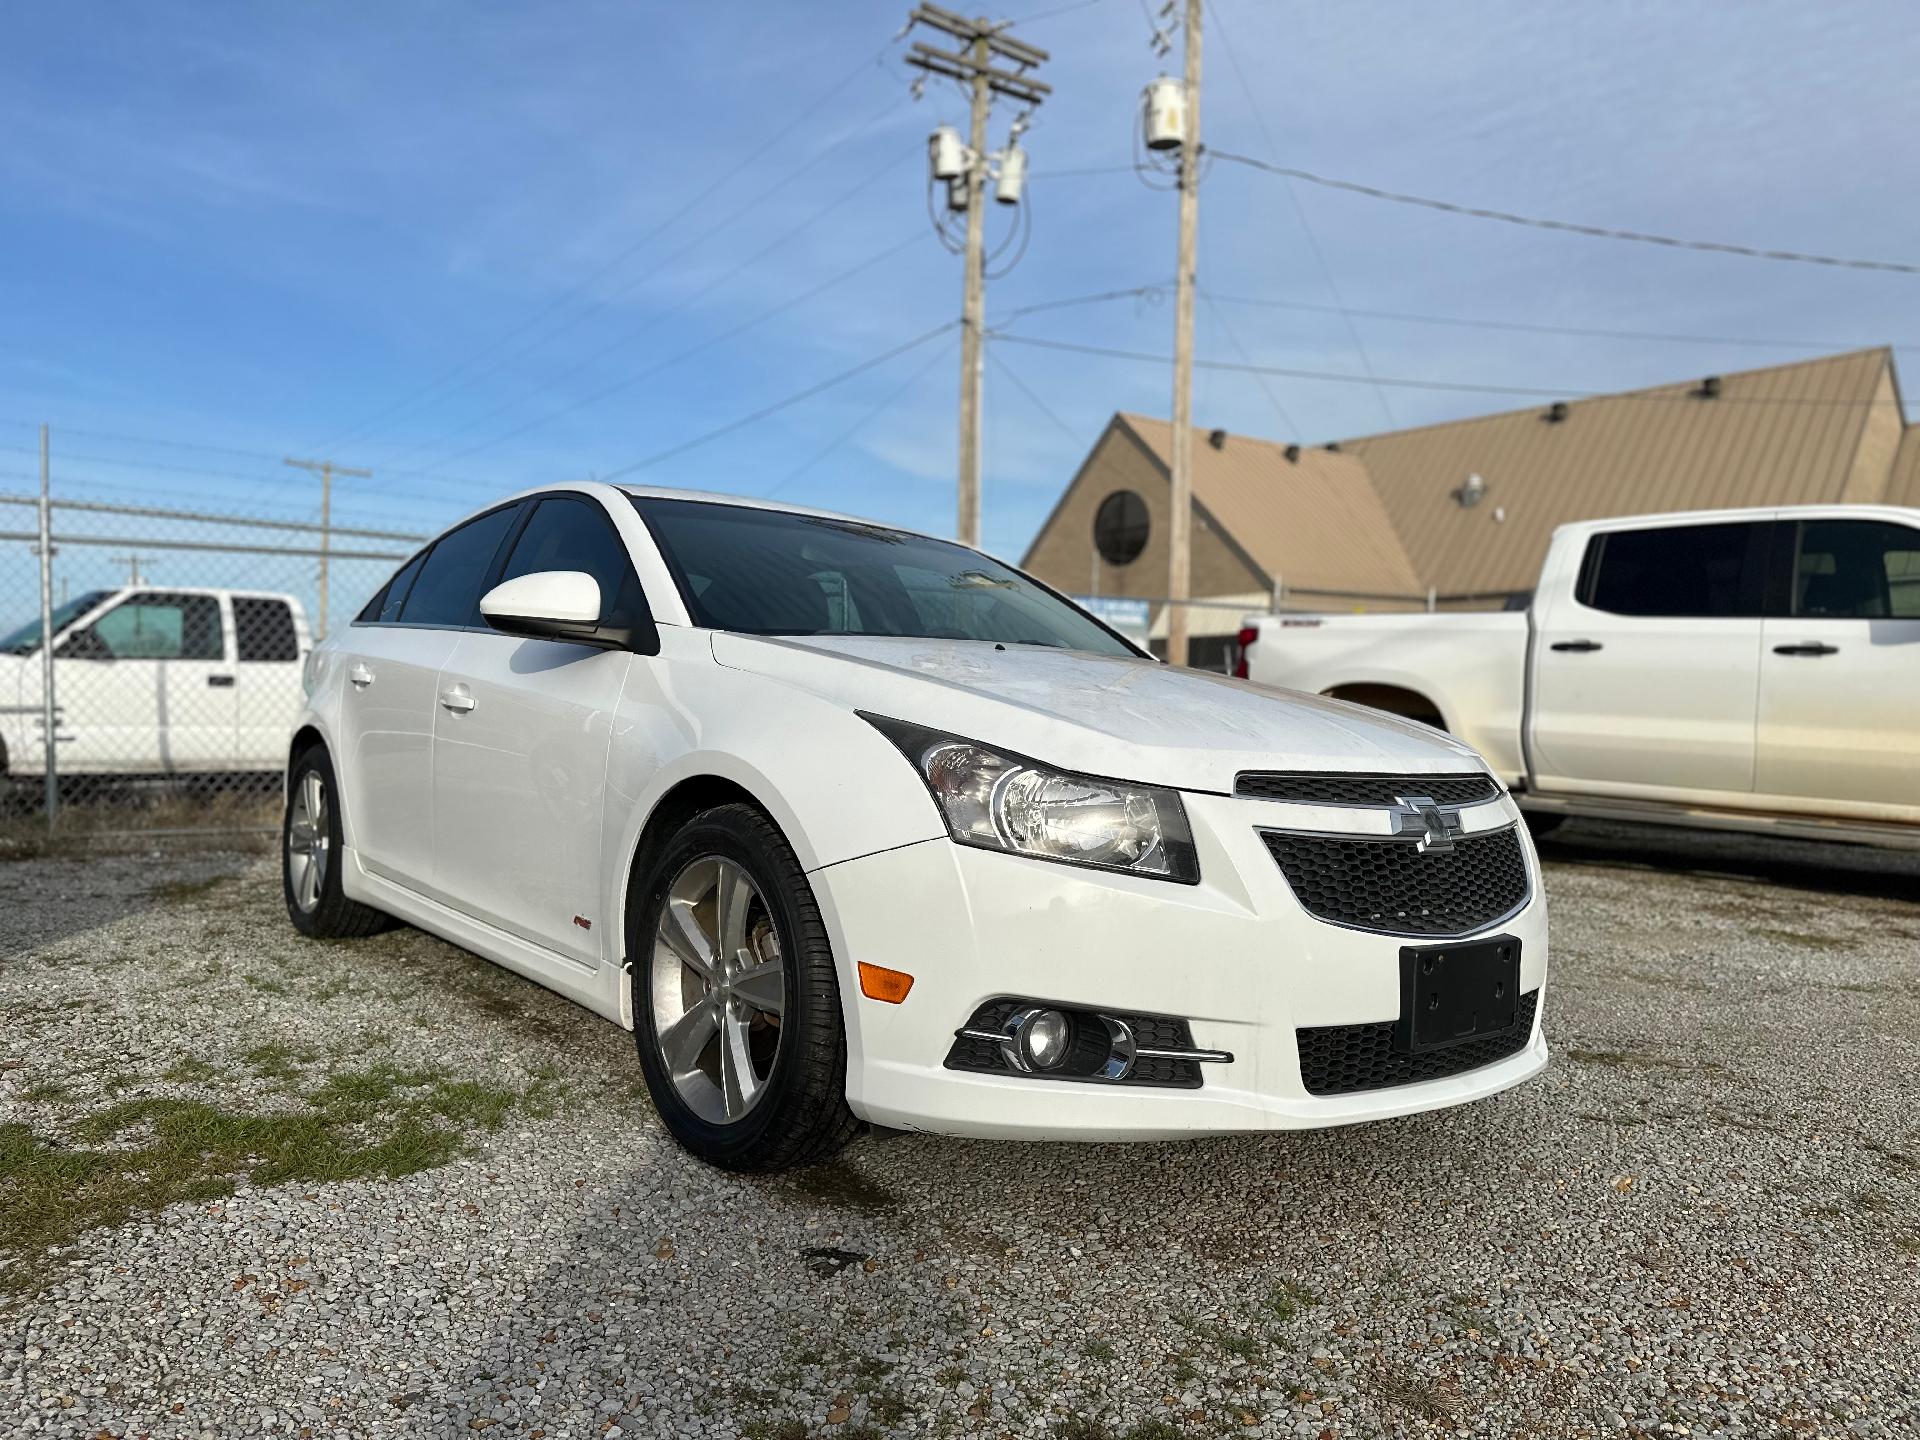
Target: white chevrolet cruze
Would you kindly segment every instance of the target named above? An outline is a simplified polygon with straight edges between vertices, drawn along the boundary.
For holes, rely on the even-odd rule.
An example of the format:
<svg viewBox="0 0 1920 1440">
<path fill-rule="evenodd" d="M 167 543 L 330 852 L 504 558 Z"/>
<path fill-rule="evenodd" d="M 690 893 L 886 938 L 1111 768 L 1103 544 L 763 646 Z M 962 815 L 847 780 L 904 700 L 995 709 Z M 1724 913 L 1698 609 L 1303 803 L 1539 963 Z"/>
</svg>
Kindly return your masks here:
<svg viewBox="0 0 1920 1440">
<path fill-rule="evenodd" d="M 305 935 L 350 937 L 401 918 L 505 965 L 633 1030 L 648 1087 L 670 1131 L 715 1165 L 755 1171 L 819 1160 L 847 1142 L 861 1123 L 978 1136 L 1123 1140 L 1331 1125 L 1450 1106 L 1512 1087 L 1548 1062 L 1541 1026 L 1548 929 L 1539 868 L 1515 804 L 1473 751 L 1440 732 L 1372 710 L 1164 666 L 1034 579 L 964 546 L 860 520 L 715 496 L 577 483 L 530 492 L 466 519 L 413 558 L 307 664 L 308 704 L 291 744 L 284 842 L 286 908 Z"/>
</svg>

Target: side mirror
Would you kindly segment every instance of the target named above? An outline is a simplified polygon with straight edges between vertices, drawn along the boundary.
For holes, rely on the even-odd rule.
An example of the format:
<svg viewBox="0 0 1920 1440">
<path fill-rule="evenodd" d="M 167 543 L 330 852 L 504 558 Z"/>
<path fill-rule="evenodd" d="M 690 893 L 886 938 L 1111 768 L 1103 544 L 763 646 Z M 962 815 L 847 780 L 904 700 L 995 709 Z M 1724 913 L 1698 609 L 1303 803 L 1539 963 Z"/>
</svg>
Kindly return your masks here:
<svg viewBox="0 0 1920 1440">
<path fill-rule="evenodd" d="M 498 585 L 482 596 L 479 611 L 489 626 L 505 634 L 614 648 L 624 645 L 626 637 L 603 634 L 599 625 L 602 603 L 599 585 L 592 576 L 576 571 L 545 571 L 526 574 Z"/>
</svg>

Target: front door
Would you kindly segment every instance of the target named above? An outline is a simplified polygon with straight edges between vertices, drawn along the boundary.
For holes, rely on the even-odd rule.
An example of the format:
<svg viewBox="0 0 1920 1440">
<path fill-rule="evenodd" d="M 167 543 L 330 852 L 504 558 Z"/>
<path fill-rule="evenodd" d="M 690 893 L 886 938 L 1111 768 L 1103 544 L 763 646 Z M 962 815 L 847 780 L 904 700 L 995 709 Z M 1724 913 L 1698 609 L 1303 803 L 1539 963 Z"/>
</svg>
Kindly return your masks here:
<svg viewBox="0 0 1920 1440">
<path fill-rule="evenodd" d="M 1920 821 L 1920 529 L 1886 519 L 1808 519 L 1783 529 L 1782 545 L 1792 545 L 1789 592 L 1765 627 L 1760 663 L 1756 790 L 1763 796 L 1833 804 L 1835 813 Z"/>
<path fill-rule="evenodd" d="M 1533 639 L 1532 742 L 1536 774 L 1543 790 L 1568 785 L 1600 793 L 1670 799 L 1686 792 L 1727 800 L 1751 795 L 1754 777 L 1756 695 L 1770 521 L 1745 521 L 1610 530 L 1593 535 L 1572 597 L 1555 596 L 1543 607 Z"/>
<path fill-rule="evenodd" d="M 54 663 L 59 732 L 58 765 L 65 774 L 163 774 L 219 771 L 233 768 L 235 719 L 234 662 L 226 638 L 222 603 L 216 595 L 150 590 L 132 592 L 57 644 Z"/>
<path fill-rule="evenodd" d="M 440 680 L 434 745 L 435 889 L 445 901 L 518 937 L 590 967 L 620 952 L 620 936 L 607 934 L 601 905 L 607 761 L 613 716 L 635 657 L 628 652 L 479 631 L 465 634 Z M 603 624 L 623 622 L 622 611 L 643 603 L 621 538 L 597 500 L 565 495 L 539 499 L 494 582 L 540 571 L 581 571 L 600 585 Z"/>
</svg>

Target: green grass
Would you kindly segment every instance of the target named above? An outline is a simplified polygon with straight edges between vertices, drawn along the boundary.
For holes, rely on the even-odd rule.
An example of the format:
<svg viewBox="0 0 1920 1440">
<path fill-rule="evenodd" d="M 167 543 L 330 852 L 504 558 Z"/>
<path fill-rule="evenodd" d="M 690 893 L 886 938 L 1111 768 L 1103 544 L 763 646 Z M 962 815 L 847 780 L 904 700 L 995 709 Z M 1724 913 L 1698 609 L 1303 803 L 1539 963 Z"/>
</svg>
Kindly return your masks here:
<svg viewBox="0 0 1920 1440">
<path fill-rule="evenodd" d="M 1278 1320 L 1284 1323 L 1291 1320 L 1301 1311 L 1319 1303 L 1318 1298 L 1310 1289 L 1289 1281 L 1283 1281 L 1271 1287 L 1266 1302 L 1268 1311 Z"/>
<path fill-rule="evenodd" d="M 70 1094 L 69 1088 L 61 1081 L 50 1079 L 45 1079 L 30 1082 L 21 1088 L 17 1098 L 24 1103 L 56 1103 L 66 1100 Z"/>
<path fill-rule="evenodd" d="M 1082 1348 L 1084 1353 L 1089 1359 L 1103 1363 L 1112 1361 L 1116 1355 L 1115 1347 L 1108 1341 L 1101 1339 L 1087 1341 Z"/>
<path fill-rule="evenodd" d="M 187 1084 L 203 1084 L 216 1078 L 221 1072 L 217 1066 L 196 1057 L 187 1057 L 178 1062 L 163 1074 L 162 1079 L 172 1082 Z"/>
<path fill-rule="evenodd" d="M 538 1084 L 522 1092 L 445 1078 L 441 1073 L 380 1066 L 336 1074 L 304 1097 L 307 1108 L 283 1113 L 254 1113 L 197 1100 L 151 1097 L 120 1101 L 78 1123 L 70 1146 L 52 1143 L 21 1123 L 0 1126 L 0 1249 L 14 1260 L 0 1275 L 0 1290 L 18 1289 L 43 1275 L 49 1249 L 69 1245 L 84 1232 L 177 1203 L 209 1201 L 231 1195 L 236 1177 L 245 1174 L 253 1185 L 401 1177 L 444 1164 L 468 1150 L 467 1132 L 498 1127 L 517 1107 L 537 1108 L 547 1101 Z"/>
</svg>

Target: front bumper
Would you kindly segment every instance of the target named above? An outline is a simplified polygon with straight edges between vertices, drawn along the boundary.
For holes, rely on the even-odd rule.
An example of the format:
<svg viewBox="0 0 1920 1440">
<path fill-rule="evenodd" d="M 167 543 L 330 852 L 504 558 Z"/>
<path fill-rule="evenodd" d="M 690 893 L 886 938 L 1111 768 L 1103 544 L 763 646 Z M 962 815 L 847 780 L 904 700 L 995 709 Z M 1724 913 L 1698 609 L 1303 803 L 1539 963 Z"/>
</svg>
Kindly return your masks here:
<svg viewBox="0 0 1920 1440">
<path fill-rule="evenodd" d="M 1547 962 L 1546 908 L 1536 858 L 1524 844 L 1531 896 L 1522 910 L 1481 933 L 1511 936 L 1521 943 L 1521 992 L 1537 992 L 1533 1028 L 1522 1050 L 1496 1062 L 1444 1078 L 1338 1096 L 1310 1095 L 1302 1081 L 1296 1028 L 1392 1021 L 1400 1010 L 1400 947 L 1434 942 L 1343 929 L 1301 909 L 1257 827 L 1354 823 L 1304 807 L 1210 795 L 1185 795 L 1203 877 L 1196 887 L 1105 873 L 930 840 L 820 869 L 810 876 L 834 941 L 849 1028 L 848 1102 L 858 1116 L 881 1126 L 982 1137 L 1050 1139 L 1144 1139 L 1316 1127 L 1383 1118 L 1464 1103 L 1515 1085 L 1544 1067 L 1549 1056 L 1541 1029 Z M 1184 1017 L 1197 1047 L 1232 1053 L 1232 1062 L 1204 1064 L 1200 1089 L 1166 1089 L 964 1072 L 944 1067 L 956 1031 L 981 1003 L 997 996 L 1022 996 L 1066 1005 Z M 906 971 L 916 980 L 906 1002 L 895 1006 L 862 998 L 854 971 L 857 960 Z M 1506 797 L 1478 812 L 1474 831 L 1519 819 Z"/>
</svg>

